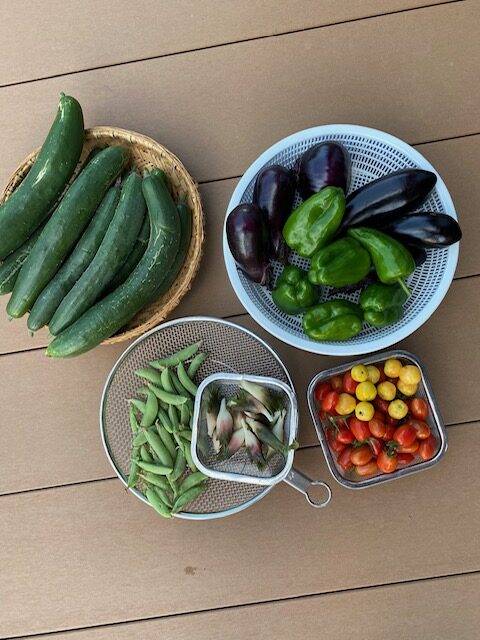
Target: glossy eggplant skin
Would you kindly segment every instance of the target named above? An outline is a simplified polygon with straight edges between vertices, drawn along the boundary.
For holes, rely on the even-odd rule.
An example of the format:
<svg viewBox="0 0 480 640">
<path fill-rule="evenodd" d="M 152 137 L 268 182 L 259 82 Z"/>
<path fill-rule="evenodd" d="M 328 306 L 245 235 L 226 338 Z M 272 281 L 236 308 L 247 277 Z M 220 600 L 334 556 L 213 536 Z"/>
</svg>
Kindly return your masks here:
<svg viewBox="0 0 480 640">
<path fill-rule="evenodd" d="M 226 226 L 227 241 L 231 252 L 237 264 L 250 280 L 256 283 L 270 287 L 271 277 L 269 262 L 269 248 L 268 237 L 263 215 L 259 207 L 252 203 L 244 203 L 234 208 L 227 217 Z"/>
<path fill-rule="evenodd" d="M 428 256 L 427 252 L 425 248 L 421 246 L 404 243 L 407 248 L 411 254 L 414 260 L 416 267 L 420 266 L 426 261 Z"/>
<path fill-rule="evenodd" d="M 462 234 L 460 227 L 457 221 L 449 215 L 441 213 L 431 213 L 419 212 L 390 219 L 386 219 L 381 226 L 381 230 L 397 239 L 401 242 L 410 245 L 414 245 L 427 248 L 436 248 L 445 247 L 460 241 Z"/>
<path fill-rule="evenodd" d="M 284 241 L 282 231 L 287 218 L 291 213 L 295 192 L 295 182 L 292 172 L 288 169 L 279 165 L 271 165 L 261 170 L 258 174 L 255 182 L 253 196 L 253 203 L 257 205 L 263 213 L 269 238 L 269 254 L 271 258 L 287 265 L 288 249 Z"/>
<path fill-rule="evenodd" d="M 352 226 L 359 226 L 378 227 L 385 217 L 397 216 L 406 212 L 412 211 L 424 202 L 436 184 L 437 178 L 433 172 L 419 169 L 403 169 L 384 176 L 367 184 L 350 194 L 347 198 L 347 204 L 342 224 L 342 230 Z"/>
<path fill-rule="evenodd" d="M 344 146 L 336 142 L 328 141 L 314 145 L 303 154 L 296 165 L 297 179 L 297 187 L 301 196 L 305 200 L 325 187 L 330 186 L 340 187 L 346 195 L 350 183 L 351 173 L 351 160 L 349 152 Z"/>
</svg>

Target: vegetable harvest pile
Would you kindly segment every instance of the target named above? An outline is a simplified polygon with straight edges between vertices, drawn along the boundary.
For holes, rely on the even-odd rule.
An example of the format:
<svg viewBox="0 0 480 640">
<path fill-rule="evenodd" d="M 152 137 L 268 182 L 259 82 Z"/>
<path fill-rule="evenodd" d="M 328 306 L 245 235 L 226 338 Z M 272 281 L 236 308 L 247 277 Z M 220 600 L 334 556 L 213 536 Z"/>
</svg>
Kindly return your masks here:
<svg viewBox="0 0 480 640">
<path fill-rule="evenodd" d="M 396 358 L 390 358 L 380 366 L 355 365 L 343 375 L 335 375 L 327 382 L 319 382 L 313 391 L 319 418 L 322 422 L 328 446 L 343 472 L 353 479 L 382 473 L 387 474 L 392 473 L 399 467 L 409 466 L 421 460 L 426 461 L 432 459 L 439 448 L 427 422 L 430 410 L 428 403 L 417 395 L 422 374 L 417 366 L 402 362 Z"/>
<path fill-rule="evenodd" d="M 461 230 L 455 219 L 443 213 L 416 211 L 426 200 L 435 186 L 437 178 L 433 172 L 417 169 L 403 169 L 381 177 L 348 194 L 351 175 L 351 161 L 347 149 L 338 142 L 326 141 L 309 148 L 297 161 L 293 171 L 278 165 L 267 166 L 257 174 L 252 203 L 244 203 L 233 209 L 227 217 L 226 232 L 230 250 L 238 266 L 251 281 L 272 289 L 272 299 L 279 310 L 286 314 L 302 315 L 303 332 L 313 340 L 322 341 L 348 340 L 362 332 L 364 321 L 378 329 L 397 322 L 403 317 L 403 306 L 410 293 L 405 281 L 427 258 L 427 251 L 453 244 L 461 240 Z M 288 249 L 295 251 L 297 255 L 310 260 L 308 272 L 288 262 Z M 340 293 L 362 290 L 358 304 L 336 297 Z M 273 287 L 270 261 L 277 261 L 285 265 Z M 320 287 L 330 287 L 327 301 L 319 304 Z M 303 199 L 302 203 L 292 211 L 296 189 Z"/>
<path fill-rule="evenodd" d="M 56 357 L 74 356 L 85 352 L 114 334 L 135 316 L 138 311 L 164 294 L 173 283 L 184 262 L 191 236 L 191 215 L 184 201 L 175 204 L 170 193 L 166 175 L 159 168 L 144 172 L 143 178 L 134 171 L 126 171 L 130 161 L 128 149 L 118 146 L 94 148 L 70 185 L 84 145 L 84 127 L 81 107 L 74 98 L 62 94 L 56 118 L 44 143 L 27 176 L 0 209 L 0 294 L 12 293 L 6 309 L 10 318 L 18 318 L 29 312 L 27 325 L 31 333 L 46 325 L 54 338 L 47 350 L 48 355 Z"/>
</svg>

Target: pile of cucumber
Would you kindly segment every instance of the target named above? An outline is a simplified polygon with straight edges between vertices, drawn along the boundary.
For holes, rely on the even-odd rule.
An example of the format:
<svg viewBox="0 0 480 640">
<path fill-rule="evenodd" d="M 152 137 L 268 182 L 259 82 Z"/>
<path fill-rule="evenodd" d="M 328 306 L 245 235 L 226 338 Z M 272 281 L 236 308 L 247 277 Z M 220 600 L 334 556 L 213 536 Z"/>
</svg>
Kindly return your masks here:
<svg viewBox="0 0 480 640">
<path fill-rule="evenodd" d="M 18 318 L 29 312 L 27 326 L 32 333 L 47 324 L 53 339 L 47 350 L 47 355 L 58 357 L 74 356 L 86 352 L 114 334 L 135 316 L 138 311 L 165 293 L 173 283 L 184 262 L 191 236 L 191 214 L 184 200 L 175 205 L 169 190 L 166 175 L 159 168 L 144 172 L 143 178 L 134 170 L 128 171 L 129 151 L 121 146 L 112 146 L 92 151 L 71 184 L 84 144 L 84 124 L 80 104 L 72 97 L 61 94 L 57 117 L 28 175 L 0 209 L 0 294 L 12 293 L 6 309 L 10 318 Z"/>
</svg>

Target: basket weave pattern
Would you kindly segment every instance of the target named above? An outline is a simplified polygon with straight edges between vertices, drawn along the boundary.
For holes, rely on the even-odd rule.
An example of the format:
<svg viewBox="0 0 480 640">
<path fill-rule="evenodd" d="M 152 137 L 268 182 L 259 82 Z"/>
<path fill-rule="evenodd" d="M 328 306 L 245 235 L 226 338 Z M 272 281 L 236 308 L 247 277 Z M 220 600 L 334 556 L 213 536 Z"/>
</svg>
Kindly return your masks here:
<svg viewBox="0 0 480 640">
<path fill-rule="evenodd" d="M 204 235 L 204 218 L 199 194 L 195 183 L 178 158 L 159 143 L 146 136 L 119 128 L 102 126 L 86 129 L 84 147 L 75 175 L 77 175 L 92 148 L 118 145 L 128 148 L 130 152 L 130 166 L 141 172 L 146 168 L 151 169 L 157 166 L 167 174 L 172 194 L 176 201 L 186 194 L 188 205 L 192 214 L 192 232 L 190 244 L 184 263 L 175 281 L 167 292 L 155 302 L 141 310 L 137 314 L 119 333 L 106 340 L 102 344 L 113 344 L 135 338 L 161 322 L 171 313 L 191 287 L 192 282 L 198 270 L 202 254 Z M 37 156 L 40 149 L 36 149 L 24 160 L 11 177 L 0 198 L 1 205 L 19 185 L 26 176 Z"/>
</svg>

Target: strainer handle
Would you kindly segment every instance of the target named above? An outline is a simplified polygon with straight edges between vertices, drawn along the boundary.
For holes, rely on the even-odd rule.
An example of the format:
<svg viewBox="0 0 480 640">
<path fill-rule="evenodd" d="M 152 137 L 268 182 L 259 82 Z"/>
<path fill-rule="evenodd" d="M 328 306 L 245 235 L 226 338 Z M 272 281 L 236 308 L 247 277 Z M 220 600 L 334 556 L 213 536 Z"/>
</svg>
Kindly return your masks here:
<svg viewBox="0 0 480 640">
<path fill-rule="evenodd" d="M 294 468 L 292 468 L 284 480 L 288 484 L 295 489 L 305 495 L 308 502 L 312 507 L 321 508 L 327 506 L 331 499 L 332 493 L 329 485 L 322 481 L 314 480 L 310 479 L 310 478 Z M 321 486 L 325 488 L 327 495 L 323 501 L 319 502 L 315 502 L 309 495 L 309 491 L 312 486 Z"/>
</svg>

